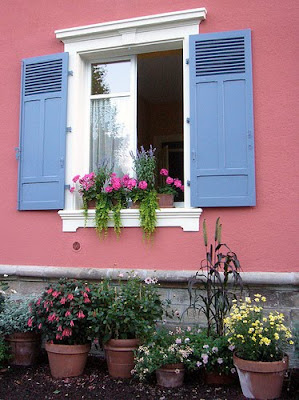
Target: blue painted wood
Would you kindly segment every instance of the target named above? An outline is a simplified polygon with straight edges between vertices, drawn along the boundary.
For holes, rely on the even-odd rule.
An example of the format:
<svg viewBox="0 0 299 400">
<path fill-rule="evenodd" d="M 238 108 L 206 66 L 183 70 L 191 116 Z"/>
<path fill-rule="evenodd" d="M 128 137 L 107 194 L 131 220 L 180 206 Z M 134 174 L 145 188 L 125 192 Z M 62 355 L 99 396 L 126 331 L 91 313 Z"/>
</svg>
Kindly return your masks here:
<svg viewBox="0 0 299 400">
<path fill-rule="evenodd" d="M 20 132 L 20 146 L 18 193 L 18 210 L 41 210 L 64 209 L 65 156 L 66 118 L 68 66 L 68 53 L 59 53 L 51 55 L 25 59 L 22 63 Z"/>
<path fill-rule="evenodd" d="M 195 35 L 190 36 L 190 111 L 191 191 L 191 206 L 200 207 L 255 206 L 255 178 L 252 82 L 251 41 L 251 31 L 247 30 Z"/>
</svg>

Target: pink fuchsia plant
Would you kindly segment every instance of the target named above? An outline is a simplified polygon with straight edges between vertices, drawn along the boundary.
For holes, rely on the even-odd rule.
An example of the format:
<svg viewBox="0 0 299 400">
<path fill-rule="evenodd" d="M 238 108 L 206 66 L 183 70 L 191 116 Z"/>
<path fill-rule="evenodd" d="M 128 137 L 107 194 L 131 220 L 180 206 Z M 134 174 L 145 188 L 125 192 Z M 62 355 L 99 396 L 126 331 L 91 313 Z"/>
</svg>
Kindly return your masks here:
<svg viewBox="0 0 299 400">
<path fill-rule="evenodd" d="M 173 194 L 175 197 L 178 193 L 178 190 L 184 191 L 184 186 L 183 186 L 181 181 L 177 178 L 173 178 L 169 176 L 169 172 L 167 169 L 163 168 L 160 170 L 160 174 L 162 177 L 163 182 L 161 187 L 158 188 L 158 193 L 165 194 Z"/>
<path fill-rule="evenodd" d="M 51 343 L 68 345 L 75 344 L 85 344 L 91 339 L 90 334 L 90 324 L 87 318 L 88 312 L 94 308 L 95 296 L 94 285 L 74 280 L 69 280 L 64 278 L 55 283 L 49 285 L 45 290 L 40 298 L 36 301 L 34 321 L 45 340 Z"/>
</svg>

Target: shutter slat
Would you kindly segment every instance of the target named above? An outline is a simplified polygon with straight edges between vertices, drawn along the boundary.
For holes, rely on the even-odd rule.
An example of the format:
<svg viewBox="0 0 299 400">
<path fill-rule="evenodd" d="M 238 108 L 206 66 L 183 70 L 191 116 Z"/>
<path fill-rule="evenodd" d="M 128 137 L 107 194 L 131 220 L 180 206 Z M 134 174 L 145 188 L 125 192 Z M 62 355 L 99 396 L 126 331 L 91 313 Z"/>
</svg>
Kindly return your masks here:
<svg viewBox="0 0 299 400">
<path fill-rule="evenodd" d="M 64 208 L 64 170 L 65 148 L 66 114 L 68 67 L 68 53 L 61 53 L 22 60 L 22 83 L 20 129 L 20 144 L 21 154 L 19 165 L 18 210 L 41 210 L 60 209 Z"/>
</svg>

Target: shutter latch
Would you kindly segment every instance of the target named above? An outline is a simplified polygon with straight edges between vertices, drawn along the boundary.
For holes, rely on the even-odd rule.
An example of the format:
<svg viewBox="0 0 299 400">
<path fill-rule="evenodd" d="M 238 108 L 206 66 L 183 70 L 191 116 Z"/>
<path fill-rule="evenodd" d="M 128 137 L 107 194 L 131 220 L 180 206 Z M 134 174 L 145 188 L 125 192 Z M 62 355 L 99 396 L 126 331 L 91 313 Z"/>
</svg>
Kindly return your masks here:
<svg viewBox="0 0 299 400">
<path fill-rule="evenodd" d="M 190 180 L 187 180 L 187 186 L 190 186 L 191 182 L 190 184 Z"/>
<path fill-rule="evenodd" d="M 20 158 L 20 155 L 21 151 L 19 147 L 16 147 L 15 150 L 16 154 L 15 155 L 17 160 L 21 159 Z"/>
<path fill-rule="evenodd" d="M 66 131 L 67 133 L 71 133 L 72 131 L 72 127 L 66 127 Z"/>
</svg>

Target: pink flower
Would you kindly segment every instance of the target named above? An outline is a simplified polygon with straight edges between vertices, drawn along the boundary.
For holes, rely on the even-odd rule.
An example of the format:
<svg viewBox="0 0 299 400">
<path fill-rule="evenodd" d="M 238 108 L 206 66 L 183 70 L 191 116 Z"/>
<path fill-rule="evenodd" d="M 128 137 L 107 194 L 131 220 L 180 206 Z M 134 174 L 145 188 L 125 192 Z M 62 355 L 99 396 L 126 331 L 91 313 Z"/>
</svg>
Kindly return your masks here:
<svg viewBox="0 0 299 400">
<path fill-rule="evenodd" d="M 64 297 L 62 298 L 61 298 L 60 302 L 62 305 L 66 303 L 66 298 Z"/>
<path fill-rule="evenodd" d="M 90 291 L 89 287 L 86 287 L 85 290 L 86 292 L 90 292 Z"/>
<path fill-rule="evenodd" d="M 121 184 L 121 179 L 119 178 L 114 178 L 111 180 L 112 188 L 117 191 L 118 190 L 120 189 L 122 185 Z"/>
<path fill-rule="evenodd" d="M 85 318 L 85 315 L 81 309 L 77 314 L 77 316 L 79 319 L 83 318 L 81 319 Z"/>
<path fill-rule="evenodd" d="M 184 185 L 183 185 L 180 187 L 181 191 L 185 192 L 184 191 Z"/>
<path fill-rule="evenodd" d="M 179 338 L 178 338 L 175 340 L 176 344 L 181 344 L 182 342 L 183 341 Z"/>
<path fill-rule="evenodd" d="M 60 324 L 57 329 L 57 331 L 62 331 L 62 326 Z"/>
<path fill-rule="evenodd" d="M 38 325 L 38 329 L 41 329 L 42 328 L 42 324 L 41 323 Z"/>
<path fill-rule="evenodd" d="M 166 184 L 170 184 L 169 185 L 173 183 L 174 181 L 174 179 L 170 177 L 167 177 L 166 180 Z"/>
<path fill-rule="evenodd" d="M 181 180 L 177 179 L 174 179 L 174 186 L 178 187 L 176 188 L 181 188 L 182 184 Z"/>
<path fill-rule="evenodd" d="M 70 322 L 70 326 L 72 326 L 73 328 L 74 324 L 73 320 L 72 319 Z"/>
<path fill-rule="evenodd" d="M 68 294 L 67 296 L 67 300 L 71 300 L 69 301 L 73 300 L 74 296 L 73 294 Z"/>
<path fill-rule="evenodd" d="M 222 364 L 223 363 L 223 359 L 222 358 L 218 358 L 217 360 L 218 364 Z"/>
<path fill-rule="evenodd" d="M 122 178 L 121 181 L 124 186 L 127 186 L 128 181 L 130 180 L 129 175 L 125 174 Z"/>
<path fill-rule="evenodd" d="M 129 190 L 131 190 L 135 187 L 137 183 L 135 179 L 133 177 L 131 180 L 130 178 L 126 185 Z"/>
<path fill-rule="evenodd" d="M 39 298 L 36 303 L 37 306 L 39 306 L 41 302 L 41 298 Z"/>
<path fill-rule="evenodd" d="M 168 170 L 163 168 L 163 169 L 160 170 L 160 175 L 164 176 L 168 176 Z"/>
<path fill-rule="evenodd" d="M 90 303 L 91 303 L 91 300 L 88 298 L 84 298 L 84 303 L 87 303 L 85 304 Z"/>
<path fill-rule="evenodd" d="M 71 312 L 68 310 L 67 312 L 66 310 L 65 317 L 67 317 L 71 315 Z"/>
<path fill-rule="evenodd" d="M 202 354 L 201 356 L 204 364 L 207 364 L 208 362 L 208 358 L 209 358 L 207 354 Z"/>
<path fill-rule="evenodd" d="M 62 340 L 62 336 L 61 335 L 57 333 L 56 336 L 56 340 Z M 53 344 L 53 341 L 52 342 Z"/>
<path fill-rule="evenodd" d="M 47 294 L 51 294 L 53 291 L 52 287 L 51 289 L 50 287 L 47 291 Z"/>
<path fill-rule="evenodd" d="M 105 188 L 105 190 L 107 193 L 111 193 L 113 190 L 114 189 L 110 186 L 109 186 Z"/>
<path fill-rule="evenodd" d="M 60 294 L 60 292 L 54 291 L 52 294 L 53 297 L 57 298 Z"/>
<path fill-rule="evenodd" d="M 65 328 L 62 333 L 63 338 L 65 336 L 67 337 L 72 336 L 72 330 L 69 328 Z"/>
<path fill-rule="evenodd" d="M 29 318 L 27 323 L 28 327 L 32 327 L 33 325 L 33 321 L 31 317 Z"/>
<path fill-rule="evenodd" d="M 77 175 L 71 180 L 75 183 L 79 180 L 80 176 L 81 175 Z"/>
<path fill-rule="evenodd" d="M 146 190 L 148 185 L 147 186 L 147 182 L 145 181 L 140 181 L 138 185 L 138 187 L 142 190 Z"/>
<path fill-rule="evenodd" d="M 71 187 L 70 190 L 71 194 L 72 193 L 75 191 L 75 187 Z"/>
<path fill-rule="evenodd" d="M 55 321 L 56 319 L 56 315 L 54 312 L 52 315 L 51 313 L 48 317 L 48 321 L 51 322 Z"/>
</svg>

